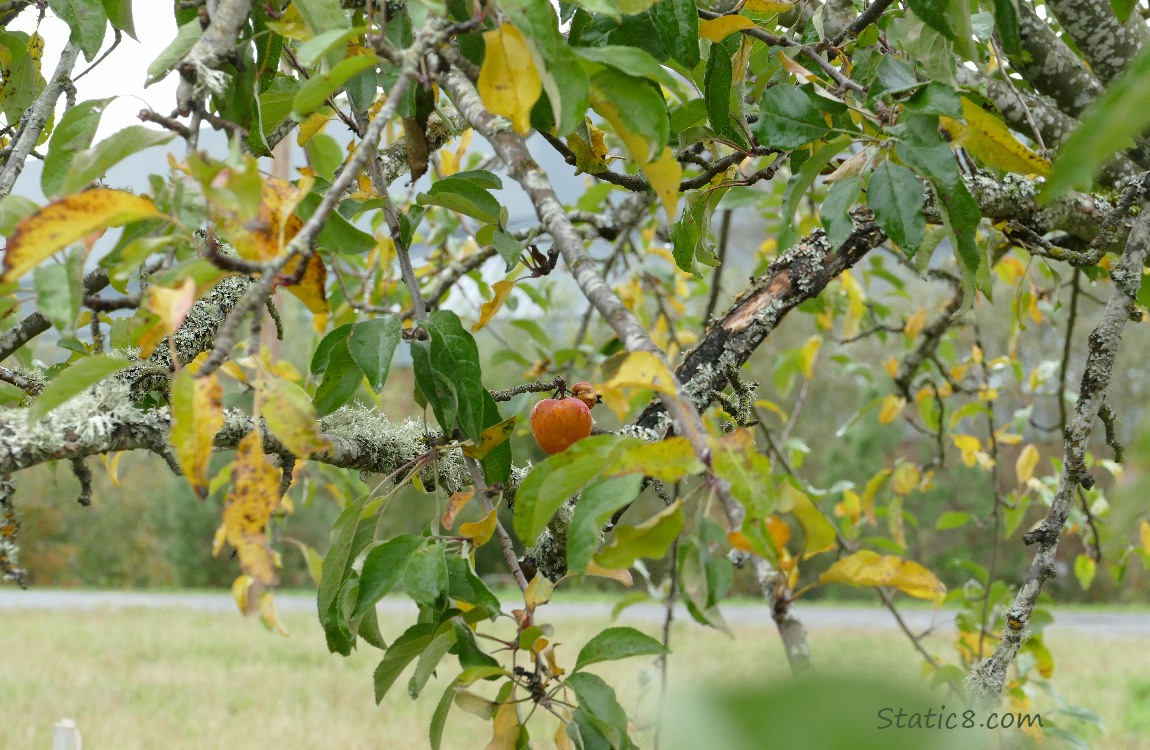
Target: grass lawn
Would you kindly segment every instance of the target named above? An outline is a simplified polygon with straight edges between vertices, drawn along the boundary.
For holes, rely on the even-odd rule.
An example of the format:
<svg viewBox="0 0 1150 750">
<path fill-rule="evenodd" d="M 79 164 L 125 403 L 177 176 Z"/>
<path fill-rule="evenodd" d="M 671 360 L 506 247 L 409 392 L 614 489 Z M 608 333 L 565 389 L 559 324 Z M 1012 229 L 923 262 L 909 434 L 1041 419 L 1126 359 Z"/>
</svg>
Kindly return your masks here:
<svg viewBox="0 0 1150 750">
<path fill-rule="evenodd" d="M 315 617 L 303 613 L 284 616 L 291 638 L 276 636 L 237 614 L 166 609 L 73 611 L 5 611 L 0 628 L 0 749 L 19 750 L 50 747 L 52 723 L 65 716 L 76 720 L 87 749 L 282 748 L 287 750 L 427 747 L 427 726 L 446 681 L 457 672 L 454 656 L 447 659 L 448 669 L 414 702 L 406 694 L 404 677 L 380 707 L 373 702 L 371 676 L 379 654 L 365 645 L 350 658 L 328 655 Z M 1150 748 L 1150 638 L 1107 638 L 1089 643 L 1067 632 L 1047 638 L 1056 660 L 1055 686 L 1070 702 L 1095 710 L 1107 728 L 1091 745 L 1107 750 Z M 736 628 L 736 639 L 681 622 L 672 635 L 671 690 L 704 679 L 728 685 L 782 679 L 787 668 L 774 627 Z M 897 633 L 815 629 L 810 636 L 814 657 L 823 672 L 846 668 L 916 679 L 921 665 L 908 643 Z M 618 690 L 621 703 L 640 720 L 633 734 L 640 746 L 651 748 L 649 727 L 640 726 L 656 704 L 657 682 L 649 657 L 592 668 Z M 490 724 L 456 709 L 448 720 L 444 748 L 483 748 L 490 738 Z M 560 663 L 570 667 L 579 648 L 603 623 L 555 621 Z M 534 720 L 534 747 L 549 747 L 555 720 Z M 390 639 L 402 631 L 407 622 L 383 623 L 384 636 Z M 655 627 L 639 626 L 655 635 Z"/>
</svg>

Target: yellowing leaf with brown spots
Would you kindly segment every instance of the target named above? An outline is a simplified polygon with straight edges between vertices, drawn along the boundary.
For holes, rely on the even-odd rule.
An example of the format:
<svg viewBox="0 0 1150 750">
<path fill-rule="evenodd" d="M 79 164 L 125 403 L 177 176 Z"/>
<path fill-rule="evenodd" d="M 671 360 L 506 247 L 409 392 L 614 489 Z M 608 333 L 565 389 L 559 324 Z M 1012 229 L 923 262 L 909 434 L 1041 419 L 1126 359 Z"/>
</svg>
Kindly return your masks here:
<svg viewBox="0 0 1150 750">
<path fill-rule="evenodd" d="M 306 192 L 286 181 L 275 177 L 266 177 L 261 185 L 259 214 L 251 221 L 241 222 L 234 216 L 226 216 L 228 206 L 219 206 L 217 219 L 221 234 L 232 243 L 239 255 L 244 259 L 256 261 L 266 261 L 281 255 L 285 247 L 302 227 L 303 221 L 293 213 Z"/>
<path fill-rule="evenodd" d="M 504 305 L 515 285 L 516 280 L 522 270 L 522 265 L 513 270 L 504 280 L 492 284 L 493 298 L 481 305 L 479 319 L 471 328 L 472 332 L 477 332 L 487 325 L 494 316 Z"/>
<path fill-rule="evenodd" d="M 480 435 L 480 441 L 478 445 L 465 445 L 461 448 L 464 454 L 473 459 L 480 460 L 487 456 L 492 450 L 510 438 L 517 420 L 516 415 L 482 431 Z"/>
<path fill-rule="evenodd" d="M 195 493 L 203 500 L 209 493 L 207 471 L 215 435 L 222 429 L 224 422 L 222 402 L 223 389 L 215 373 L 202 378 L 195 378 L 193 366 L 189 365 L 180 369 L 173 378 L 171 393 L 171 405 L 172 423 L 170 438 L 177 462 Z"/>
<path fill-rule="evenodd" d="M 326 314 L 331 310 L 326 295 L 326 267 L 322 259 L 317 253 L 313 253 L 309 258 L 303 274 L 298 282 L 292 283 L 299 267 L 300 257 L 293 258 L 286 266 L 280 277 L 282 281 L 281 286 L 302 301 L 309 311 L 317 315 Z"/>
<path fill-rule="evenodd" d="M 713 42 L 722 42 L 727 36 L 738 31 L 755 27 L 755 23 L 749 18 L 739 15 L 725 15 L 718 18 L 699 21 L 699 35 Z"/>
<path fill-rule="evenodd" d="M 590 141 L 585 141 L 580 135 L 573 133 L 566 137 L 567 144 L 574 154 L 576 161 L 576 174 L 585 172 L 591 174 L 598 174 L 608 169 L 607 156 L 607 150 L 603 132 L 592 124 L 588 119 L 586 124 Z"/>
<path fill-rule="evenodd" d="M 882 555 L 870 550 L 864 550 L 838 560 L 820 576 L 819 583 L 844 583 L 857 586 L 894 587 L 913 597 L 941 601 L 946 594 L 946 588 L 936 576 L 920 564 L 890 555 Z"/>
<path fill-rule="evenodd" d="M 223 514 L 223 522 L 218 533 L 213 554 L 218 554 L 224 540 L 237 551 L 242 570 L 261 586 L 273 586 L 278 578 L 275 571 L 277 558 L 271 548 L 266 529 L 267 523 L 280 501 L 280 472 L 270 464 L 264 456 L 261 432 L 257 429 L 246 435 L 238 445 L 231 475 L 232 489 L 227 498 Z"/>
<path fill-rule="evenodd" d="M 456 492 L 449 498 L 441 518 L 441 526 L 445 529 L 449 530 L 453 527 L 455 519 L 458 514 L 474 496 L 474 489 Z"/>
<path fill-rule="evenodd" d="M 746 0 L 743 8 L 749 11 L 765 13 L 778 13 L 785 12 L 794 7 L 794 2 L 778 2 L 770 0 Z"/>
<path fill-rule="evenodd" d="M 474 547 L 480 547 L 489 542 L 493 535 L 497 526 L 497 508 L 492 508 L 483 519 L 477 522 L 465 523 L 460 526 L 459 535 L 470 539 Z"/>
<path fill-rule="evenodd" d="M 308 458 L 314 453 L 322 452 L 330 449 L 330 443 L 319 428 L 316 410 L 311 397 L 298 385 L 287 380 L 269 374 L 259 380 L 257 390 L 260 406 L 260 414 L 270 430 L 291 453 L 300 458 Z"/>
<path fill-rule="evenodd" d="M 7 242 L 4 254 L 2 282 L 11 282 L 18 279 L 55 253 L 92 234 L 101 234 L 108 228 L 158 216 L 158 212 L 150 199 L 122 191 L 103 188 L 98 188 L 76 194 L 48 204 L 16 225 Z"/>
<path fill-rule="evenodd" d="M 940 127 L 949 135 L 953 148 L 962 147 L 985 164 L 1010 172 L 1046 176 L 1050 171 L 1050 163 L 1017 139 L 1003 121 L 993 114 L 982 109 L 979 105 L 964 97 L 962 101 L 963 123 L 947 117 L 940 117 Z"/>
<path fill-rule="evenodd" d="M 542 94 L 542 81 L 531 54 L 530 47 L 518 29 L 511 24 L 506 23 L 483 34 L 486 52 L 477 83 L 477 89 L 485 105 L 492 113 L 508 118 L 517 132 L 524 136 L 530 129 L 530 112 Z"/>
</svg>

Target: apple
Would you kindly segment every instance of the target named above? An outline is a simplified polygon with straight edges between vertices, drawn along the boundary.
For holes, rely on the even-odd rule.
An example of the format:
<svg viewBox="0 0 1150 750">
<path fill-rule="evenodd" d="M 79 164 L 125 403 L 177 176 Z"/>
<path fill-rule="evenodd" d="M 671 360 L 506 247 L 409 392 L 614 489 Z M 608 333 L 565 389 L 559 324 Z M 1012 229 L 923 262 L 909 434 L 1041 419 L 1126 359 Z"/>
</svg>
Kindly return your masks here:
<svg viewBox="0 0 1150 750">
<path fill-rule="evenodd" d="M 540 401 L 534 406 L 530 414 L 530 421 L 533 435 L 543 451 L 549 454 L 559 453 L 581 439 L 590 435 L 592 428 L 592 419 L 588 404 L 579 398 L 573 396 L 561 399 L 549 398 Z"/>
</svg>

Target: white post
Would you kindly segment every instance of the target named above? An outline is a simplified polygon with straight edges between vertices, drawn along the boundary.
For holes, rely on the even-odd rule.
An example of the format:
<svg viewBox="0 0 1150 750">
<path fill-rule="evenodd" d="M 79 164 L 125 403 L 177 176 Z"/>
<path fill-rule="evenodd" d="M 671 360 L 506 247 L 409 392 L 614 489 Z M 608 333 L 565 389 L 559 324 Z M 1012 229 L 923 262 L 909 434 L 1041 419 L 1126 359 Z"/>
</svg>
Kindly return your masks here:
<svg viewBox="0 0 1150 750">
<path fill-rule="evenodd" d="M 64 718 L 54 724 L 54 729 L 52 750 L 82 750 L 82 741 L 81 736 L 76 727 L 75 723 L 72 719 Z"/>
</svg>

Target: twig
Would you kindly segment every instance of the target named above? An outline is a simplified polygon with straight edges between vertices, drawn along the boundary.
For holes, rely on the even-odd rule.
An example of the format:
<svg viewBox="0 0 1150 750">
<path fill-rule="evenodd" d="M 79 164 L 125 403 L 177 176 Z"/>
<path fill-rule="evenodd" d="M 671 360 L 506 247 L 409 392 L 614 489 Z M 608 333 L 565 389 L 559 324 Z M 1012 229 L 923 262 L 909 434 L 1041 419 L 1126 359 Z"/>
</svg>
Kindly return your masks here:
<svg viewBox="0 0 1150 750">
<path fill-rule="evenodd" d="M 1078 485 L 1088 488 L 1095 482 L 1086 469 L 1084 459 L 1089 438 L 1110 384 L 1114 362 L 1124 329 L 1130 318 L 1142 279 L 1142 269 L 1150 252 L 1150 212 L 1144 209 L 1134 223 L 1121 259 L 1111 271 L 1114 289 L 1100 321 L 1089 337 L 1089 351 L 1074 416 L 1066 430 L 1063 464 L 1059 484 L 1047 516 L 1036 529 L 1024 535 L 1026 544 L 1040 544 L 1028 572 L 1008 611 L 1002 637 L 993 655 L 976 666 L 969 676 L 968 685 L 973 698 L 985 708 L 997 704 L 1005 683 L 1006 673 L 1026 638 L 1028 625 L 1046 580 L 1056 575 L 1054 563 L 1061 531 L 1072 507 Z M 1140 184 L 1141 192 L 1147 188 L 1145 177 Z"/>
<path fill-rule="evenodd" d="M 75 64 L 80 51 L 79 47 L 68 41 L 62 51 L 56 68 L 41 94 L 35 99 L 23 117 L 20 131 L 0 173 L 0 199 L 10 194 L 29 156 L 33 152 L 43 130 L 54 111 L 59 97 L 69 83 L 68 78 Z"/>
<path fill-rule="evenodd" d="M 1067 324 L 1059 370 L 1058 390 L 1056 395 L 1059 413 L 1059 424 L 1062 436 L 1066 434 L 1067 424 L 1066 397 L 1066 386 L 1069 362 L 1072 346 L 1074 329 L 1076 324 L 1081 270 L 1075 267 L 1072 275 L 1071 284 L 1071 295 L 1067 320 Z"/>
</svg>

